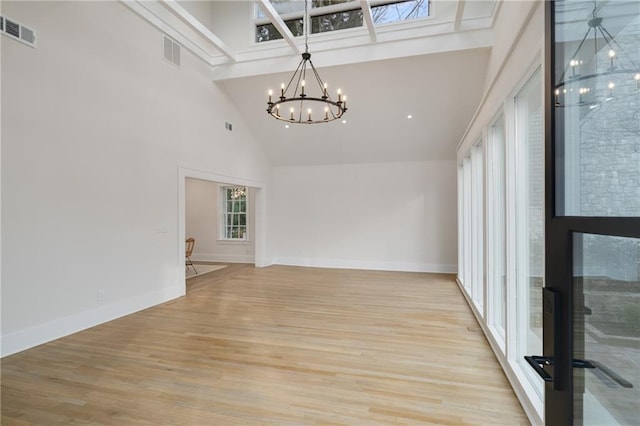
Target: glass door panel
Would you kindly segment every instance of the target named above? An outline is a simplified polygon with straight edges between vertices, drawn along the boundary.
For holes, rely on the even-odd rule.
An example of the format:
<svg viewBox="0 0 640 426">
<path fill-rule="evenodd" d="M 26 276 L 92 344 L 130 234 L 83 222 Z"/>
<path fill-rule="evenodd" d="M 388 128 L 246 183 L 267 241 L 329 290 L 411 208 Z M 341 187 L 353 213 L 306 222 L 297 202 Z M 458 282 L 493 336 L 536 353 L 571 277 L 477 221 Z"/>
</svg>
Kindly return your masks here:
<svg viewBox="0 0 640 426">
<path fill-rule="evenodd" d="M 563 0 L 555 2 L 554 85 L 555 133 L 557 160 L 556 214 L 570 216 L 606 216 L 629 217 L 640 216 L 640 43 L 640 2 L 636 0 L 599 1 Z"/>
<path fill-rule="evenodd" d="M 594 425 L 631 425 L 640 423 L 640 239 L 576 233 L 573 240 L 574 302 L 573 358 L 574 362 L 573 386 L 574 392 L 573 424 Z"/>
<path fill-rule="evenodd" d="M 558 0 L 545 3 L 545 132 L 546 136 L 545 245 L 545 279 L 543 321 L 543 356 L 528 357 L 532 367 L 545 381 L 545 425 L 640 425 L 640 79 L 640 2 L 633 0 L 605 1 Z"/>
</svg>

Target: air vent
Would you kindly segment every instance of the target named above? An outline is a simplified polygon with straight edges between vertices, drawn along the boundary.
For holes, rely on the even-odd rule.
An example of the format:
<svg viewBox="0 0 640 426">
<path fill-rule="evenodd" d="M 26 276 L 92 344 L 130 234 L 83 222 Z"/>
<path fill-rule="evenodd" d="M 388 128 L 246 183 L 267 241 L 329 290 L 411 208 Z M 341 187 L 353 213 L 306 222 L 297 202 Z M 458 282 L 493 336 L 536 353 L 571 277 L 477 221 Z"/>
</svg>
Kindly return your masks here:
<svg viewBox="0 0 640 426">
<path fill-rule="evenodd" d="M 166 35 L 163 35 L 163 55 L 164 59 L 168 61 L 174 65 L 180 68 L 180 46 L 177 42 Z"/>
<path fill-rule="evenodd" d="M 0 16 L 0 33 L 35 48 L 36 36 L 35 31 L 20 24 L 8 18 Z"/>
<path fill-rule="evenodd" d="M 28 43 L 33 45 L 35 41 L 35 35 L 33 31 L 23 26 L 21 28 L 20 37 L 22 40 Z"/>
<path fill-rule="evenodd" d="M 19 37 L 20 31 L 20 25 L 16 23 L 9 20 L 7 20 L 6 23 L 6 33 L 15 37 Z"/>
</svg>

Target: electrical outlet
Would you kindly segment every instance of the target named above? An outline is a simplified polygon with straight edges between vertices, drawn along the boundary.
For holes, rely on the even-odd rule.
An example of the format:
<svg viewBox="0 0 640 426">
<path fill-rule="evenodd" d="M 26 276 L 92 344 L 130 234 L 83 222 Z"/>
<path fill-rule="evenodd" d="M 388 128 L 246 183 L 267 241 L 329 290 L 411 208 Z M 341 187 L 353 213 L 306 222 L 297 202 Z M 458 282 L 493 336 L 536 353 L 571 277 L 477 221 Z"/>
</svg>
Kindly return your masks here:
<svg viewBox="0 0 640 426">
<path fill-rule="evenodd" d="M 103 301 L 104 297 L 105 291 L 104 289 L 98 289 L 97 294 L 97 301 L 99 302 Z"/>
</svg>

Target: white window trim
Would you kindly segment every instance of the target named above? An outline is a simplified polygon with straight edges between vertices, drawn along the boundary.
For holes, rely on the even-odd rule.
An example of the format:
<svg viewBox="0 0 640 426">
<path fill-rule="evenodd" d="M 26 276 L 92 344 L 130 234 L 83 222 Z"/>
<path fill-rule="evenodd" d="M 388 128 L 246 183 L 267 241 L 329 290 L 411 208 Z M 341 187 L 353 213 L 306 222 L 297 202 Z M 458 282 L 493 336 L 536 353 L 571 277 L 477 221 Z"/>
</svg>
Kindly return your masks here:
<svg viewBox="0 0 640 426">
<path fill-rule="evenodd" d="M 464 256 L 464 197 L 464 176 L 463 161 L 457 164 L 457 188 L 458 192 L 457 197 L 458 229 L 458 280 L 465 287 L 466 276 L 465 271 L 465 264 L 466 260 Z"/>
<path fill-rule="evenodd" d="M 500 349 L 504 355 L 506 351 L 507 297 L 506 285 L 502 297 L 504 306 L 499 306 L 495 303 L 496 287 L 499 283 L 497 279 L 496 268 L 498 259 L 503 263 L 504 269 L 505 282 L 508 283 L 507 250 L 507 211 L 508 207 L 506 202 L 507 196 L 507 162 L 506 151 L 507 147 L 506 118 L 503 108 L 500 108 L 489 123 L 487 130 L 486 164 L 492 166 L 486 168 L 487 185 L 486 190 L 486 243 L 487 251 L 486 274 L 487 278 L 486 295 L 487 325 Z M 494 221 L 496 214 L 496 197 L 502 197 L 504 223 L 499 224 L 504 240 L 504 246 L 495 237 L 496 225 Z M 497 143 L 495 128 L 500 122 L 502 126 L 502 162 L 498 165 L 496 161 Z M 502 166 L 502 175 L 504 192 L 500 195 L 496 191 L 496 169 Z M 497 309 L 502 310 L 502 320 L 503 326 L 499 327 L 496 323 Z M 498 257 L 494 256 L 497 252 L 502 254 Z"/>
<path fill-rule="evenodd" d="M 511 166 L 508 172 L 507 181 L 512 184 L 508 187 L 509 203 L 509 210 L 512 215 L 509 226 L 508 243 L 511 255 L 510 275 L 508 289 L 508 318 L 510 318 L 507 331 L 508 359 L 510 365 L 533 405 L 539 409 L 539 404 L 544 404 L 544 381 L 521 359 L 520 352 L 523 339 L 529 338 L 518 333 L 518 327 L 522 322 L 526 322 L 525 314 L 529 312 L 528 307 L 525 311 L 521 307 L 522 301 L 519 296 L 518 285 L 522 282 L 522 278 L 529 275 L 528 269 L 529 247 L 516 244 L 520 236 L 528 234 L 527 224 L 529 219 L 524 206 L 529 194 L 525 184 L 528 177 L 522 169 L 521 159 L 523 155 L 520 137 L 517 133 L 517 118 L 516 99 L 518 95 L 530 82 L 539 73 L 542 84 L 544 80 L 543 70 L 537 61 L 524 76 L 509 98 L 508 134 L 514 144 L 508 155 L 508 162 Z M 540 86 L 539 90 L 543 92 L 544 88 Z M 527 334 L 530 332 L 527 326 Z"/>
<path fill-rule="evenodd" d="M 473 265 L 472 268 L 472 299 L 480 316 L 485 317 L 484 310 L 485 283 L 484 276 L 485 253 L 484 240 L 484 208 L 485 204 L 484 183 L 484 145 L 483 140 L 481 137 L 472 147 L 470 151 L 471 159 L 471 183 L 472 241 L 472 253 L 471 260 Z"/>
</svg>

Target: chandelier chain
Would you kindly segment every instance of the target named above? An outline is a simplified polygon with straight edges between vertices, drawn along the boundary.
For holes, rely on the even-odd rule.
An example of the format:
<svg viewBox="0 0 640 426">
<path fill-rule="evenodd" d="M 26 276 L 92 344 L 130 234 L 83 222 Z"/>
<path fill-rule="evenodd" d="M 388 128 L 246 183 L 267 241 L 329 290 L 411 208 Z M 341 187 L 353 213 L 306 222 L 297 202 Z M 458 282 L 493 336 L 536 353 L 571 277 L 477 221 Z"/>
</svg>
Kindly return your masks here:
<svg viewBox="0 0 640 426">
<path fill-rule="evenodd" d="M 310 21 L 308 11 L 308 0 L 305 0 L 305 10 L 303 26 L 304 26 L 305 38 L 305 53 L 308 53 L 308 40 Z"/>
</svg>

